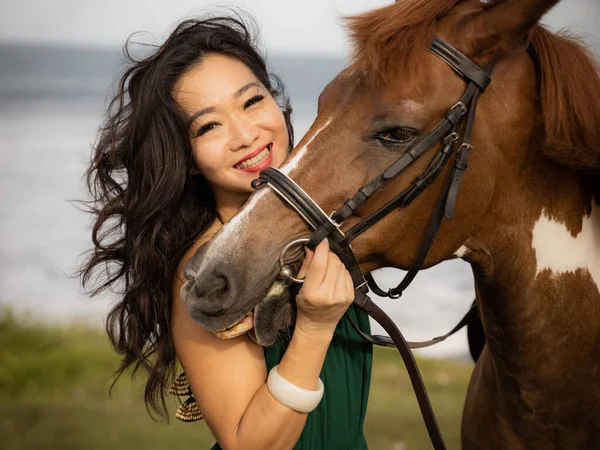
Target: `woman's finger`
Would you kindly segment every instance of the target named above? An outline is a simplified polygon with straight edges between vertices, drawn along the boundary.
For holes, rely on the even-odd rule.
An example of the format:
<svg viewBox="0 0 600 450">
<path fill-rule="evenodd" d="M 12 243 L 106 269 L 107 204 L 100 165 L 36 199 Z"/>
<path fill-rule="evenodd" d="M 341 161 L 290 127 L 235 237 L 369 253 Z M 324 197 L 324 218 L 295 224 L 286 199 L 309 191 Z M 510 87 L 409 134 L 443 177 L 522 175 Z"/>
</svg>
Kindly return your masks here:
<svg viewBox="0 0 600 450">
<path fill-rule="evenodd" d="M 343 267 L 338 277 L 336 284 L 336 298 L 345 302 L 347 301 L 348 296 L 350 296 L 353 290 L 353 286 L 351 277 L 349 273 L 345 267 Z M 350 280 L 350 283 L 347 281 Z"/>
<path fill-rule="evenodd" d="M 323 281 L 328 264 L 329 245 L 327 239 L 324 239 L 316 248 L 310 264 L 307 269 L 304 285 L 305 288 L 309 287 L 316 289 L 320 287 Z"/>
<path fill-rule="evenodd" d="M 345 276 L 346 291 L 351 297 L 352 301 L 354 300 L 356 293 L 355 294 L 354 284 L 351 276 L 349 272 L 346 271 Z"/>
<path fill-rule="evenodd" d="M 327 286 L 326 288 L 331 294 L 335 295 L 335 290 L 337 286 L 337 281 L 341 272 L 345 269 L 343 265 L 335 253 L 328 251 L 328 262 L 326 272 L 324 277 L 323 284 Z"/>
<path fill-rule="evenodd" d="M 305 247 L 305 257 L 303 261 L 302 265 L 296 276 L 296 278 L 300 279 L 304 278 L 307 272 L 314 255 L 313 251 Z"/>
<path fill-rule="evenodd" d="M 355 296 L 353 280 L 350 274 L 347 270 L 344 270 L 343 276 L 341 282 L 343 286 L 343 290 L 344 294 L 344 301 L 353 301 Z"/>
<path fill-rule="evenodd" d="M 346 275 L 347 271 L 345 267 L 342 263 L 342 268 L 339 273 L 335 283 L 336 296 L 340 298 L 344 296 L 347 290 L 346 281 Z"/>
</svg>

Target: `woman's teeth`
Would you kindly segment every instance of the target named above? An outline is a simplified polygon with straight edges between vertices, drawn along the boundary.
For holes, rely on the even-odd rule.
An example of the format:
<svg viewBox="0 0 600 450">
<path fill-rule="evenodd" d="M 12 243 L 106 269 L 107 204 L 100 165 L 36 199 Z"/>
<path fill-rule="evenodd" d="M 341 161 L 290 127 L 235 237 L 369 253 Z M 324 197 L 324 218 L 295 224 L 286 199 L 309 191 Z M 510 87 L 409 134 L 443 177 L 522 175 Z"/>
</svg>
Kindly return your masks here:
<svg viewBox="0 0 600 450">
<path fill-rule="evenodd" d="M 259 154 L 240 163 L 233 166 L 237 169 L 246 169 L 260 164 L 264 162 L 268 157 L 271 150 L 271 144 L 264 148 Z"/>
</svg>

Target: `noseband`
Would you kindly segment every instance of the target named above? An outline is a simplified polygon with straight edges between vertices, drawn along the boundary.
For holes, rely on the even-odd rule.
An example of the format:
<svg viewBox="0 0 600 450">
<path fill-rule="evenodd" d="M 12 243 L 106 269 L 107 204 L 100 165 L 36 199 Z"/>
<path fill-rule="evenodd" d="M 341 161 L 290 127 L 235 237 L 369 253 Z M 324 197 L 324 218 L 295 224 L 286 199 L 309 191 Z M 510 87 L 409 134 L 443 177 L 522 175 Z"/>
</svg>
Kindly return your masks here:
<svg viewBox="0 0 600 450">
<path fill-rule="evenodd" d="M 365 335 L 352 323 L 361 336 L 373 344 L 396 347 L 400 353 L 407 369 L 434 449 L 446 449 L 417 366 L 409 347 L 421 347 L 441 341 L 468 322 L 477 313 L 473 307 L 456 327 L 449 333 L 426 343 L 407 343 L 403 336 L 394 323 L 368 296 L 368 286 L 377 295 L 398 298 L 414 279 L 424 262 L 444 217 L 452 218 L 460 183 L 472 150 L 471 140 L 478 99 L 490 83 L 493 64 L 482 69 L 437 35 L 429 49 L 448 64 L 468 82 L 467 88 L 457 103 L 450 109 L 433 130 L 371 182 L 360 188 L 354 196 L 347 199 L 339 209 L 328 215 L 319 206 L 306 192 L 285 174 L 274 168 L 266 168 L 252 184 L 256 190 L 268 185 L 295 209 L 315 231 L 309 237 L 290 242 L 283 250 L 280 258 L 281 276 L 298 283 L 302 281 L 294 278 L 290 268 L 285 265 L 285 255 L 292 246 L 302 244 L 313 250 L 326 237 L 332 249 L 344 263 L 352 278 L 356 293 L 354 302 L 378 322 L 388 333 L 390 337 Z M 459 140 L 461 140 L 452 168 L 411 268 L 399 284 L 386 292 L 380 288 L 369 274 L 363 274 L 350 244 L 352 240 L 378 222 L 397 208 L 406 208 L 429 186 L 435 181 L 453 154 Z M 438 141 L 442 141 L 440 148 L 424 172 L 415 178 L 408 187 L 383 207 L 345 232 L 340 229 L 345 220 L 350 216 L 389 180 L 394 179 Z"/>
</svg>

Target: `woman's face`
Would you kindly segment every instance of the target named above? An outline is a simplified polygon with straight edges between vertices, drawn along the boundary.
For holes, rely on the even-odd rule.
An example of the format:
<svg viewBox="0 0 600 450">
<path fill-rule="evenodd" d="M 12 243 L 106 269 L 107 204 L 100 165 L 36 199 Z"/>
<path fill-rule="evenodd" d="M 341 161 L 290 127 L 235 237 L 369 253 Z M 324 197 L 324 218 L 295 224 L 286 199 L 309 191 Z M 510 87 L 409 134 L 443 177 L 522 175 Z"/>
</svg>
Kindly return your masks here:
<svg viewBox="0 0 600 450">
<path fill-rule="evenodd" d="M 261 170 L 267 167 L 279 167 L 288 154 L 289 139 L 285 120 L 282 111 L 272 96 L 247 66 L 238 60 L 222 55 L 215 54 L 209 56 L 180 77 L 174 87 L 173 94 L 175 100 L 184 110 L 188 119 L 188 129 L 192 147 L 193 157 L 197 170 L 205 176 L 217 196 L 246 194 L 252 192 L 251 181 L 256 178 Z"/>
</svg>

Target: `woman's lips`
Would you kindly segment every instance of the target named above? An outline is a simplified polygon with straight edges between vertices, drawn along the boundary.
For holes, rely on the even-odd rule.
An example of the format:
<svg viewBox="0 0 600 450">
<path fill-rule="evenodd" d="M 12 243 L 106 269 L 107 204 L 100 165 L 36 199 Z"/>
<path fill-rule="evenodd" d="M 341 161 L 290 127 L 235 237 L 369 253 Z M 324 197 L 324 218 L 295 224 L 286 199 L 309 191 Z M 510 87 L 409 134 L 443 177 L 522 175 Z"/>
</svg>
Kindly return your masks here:
<svg viewBox="0 0 600 450">
<path fill-rule="evenodd" d="M 238 170 L 240 170 L 244 172 L 251 173 L 259 172 L 270 165 L 272 161 L 273 157 L 273 144 L 271 143 L 262 148 L 256 155 L 249 158 L 247 158 L 234 166 Z"/>
</svg>

